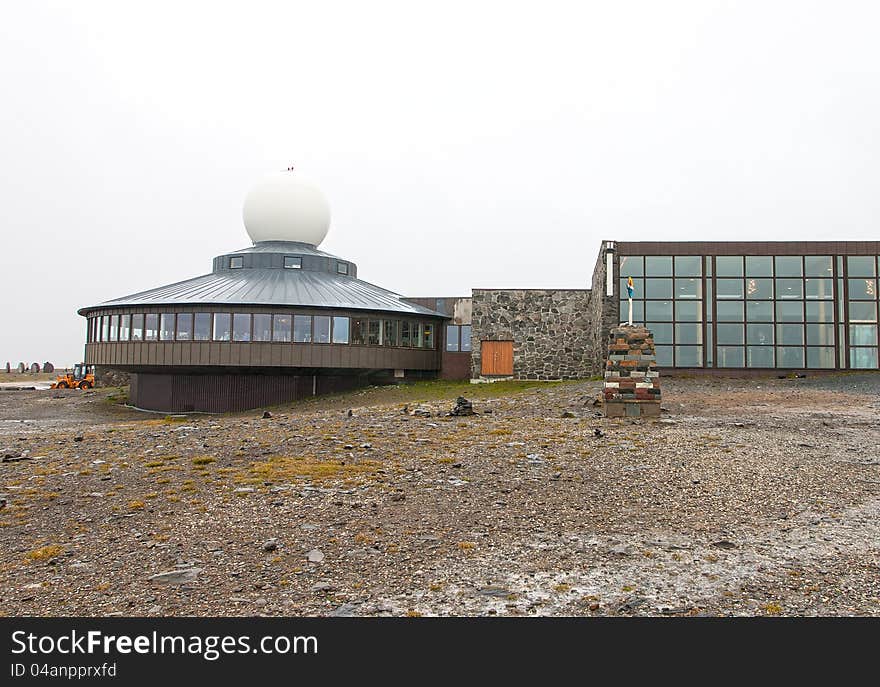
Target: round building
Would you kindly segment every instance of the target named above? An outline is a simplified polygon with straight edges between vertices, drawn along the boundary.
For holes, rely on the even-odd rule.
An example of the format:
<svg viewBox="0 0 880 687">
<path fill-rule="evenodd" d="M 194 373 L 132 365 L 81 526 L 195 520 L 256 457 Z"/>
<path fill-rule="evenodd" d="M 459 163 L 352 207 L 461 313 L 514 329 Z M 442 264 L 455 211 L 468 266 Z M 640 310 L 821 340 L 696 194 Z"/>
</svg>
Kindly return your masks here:
<svg viewBox="0 0 880 687">
<path fill-rule="evenodd" d="M 398 379 L 435 377 L 441 366 L 440 334 L 446 315 L 405 300 L 400 295 L 358 279 L 355 263 L 317 249 L 329 229 L 331 211 L 321 191 L 289 170 L 269 177 L 252 189 L 244 201 L 243 218 L 253 246 L 215 257 L 209 274 L 79 309 L 88 322 L 85 362 L 130 373 L 130 402 L 140 408 L 170 412 L 219 412 L 252 408 Z"/>
</svg>

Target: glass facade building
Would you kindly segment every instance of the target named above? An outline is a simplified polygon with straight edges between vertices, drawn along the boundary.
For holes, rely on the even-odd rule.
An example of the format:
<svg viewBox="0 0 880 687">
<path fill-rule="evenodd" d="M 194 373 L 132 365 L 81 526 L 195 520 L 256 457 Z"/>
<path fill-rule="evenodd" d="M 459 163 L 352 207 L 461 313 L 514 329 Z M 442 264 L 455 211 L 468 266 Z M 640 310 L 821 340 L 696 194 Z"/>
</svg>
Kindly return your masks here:
<svg viewBox="0 0 880 687">
<path fill-rule="evenodd" d="M 627 279 L 633 278 L 633 323 L 645 325 L 654 332 L 659 366 L 682 368 L 878 369 L 878 258 L 880 247 L 872 243 L 847 242 L 831 243 L 651 243 L 617 243 L 617 266 L 619 321 L 628 320 Z"/>
</svg>

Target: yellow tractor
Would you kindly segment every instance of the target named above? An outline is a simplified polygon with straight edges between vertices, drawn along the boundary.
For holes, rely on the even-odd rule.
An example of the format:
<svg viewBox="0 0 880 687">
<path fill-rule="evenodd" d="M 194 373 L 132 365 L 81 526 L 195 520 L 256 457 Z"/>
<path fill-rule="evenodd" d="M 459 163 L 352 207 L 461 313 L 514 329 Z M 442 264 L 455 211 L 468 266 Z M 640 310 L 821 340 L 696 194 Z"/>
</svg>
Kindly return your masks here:
<svg viewBox="0 0 880 687">
<path fill-rule="evenodd" d="M 51 389 L 61 389 L 78 388 L 83 390 L 92 389 L 95 385 L 95 372 L 94 365 L 87 365 L 83 363 L 76 364 L 73 372 L 58 376 L 56 382 L 51 385 Z"/>
</svg>

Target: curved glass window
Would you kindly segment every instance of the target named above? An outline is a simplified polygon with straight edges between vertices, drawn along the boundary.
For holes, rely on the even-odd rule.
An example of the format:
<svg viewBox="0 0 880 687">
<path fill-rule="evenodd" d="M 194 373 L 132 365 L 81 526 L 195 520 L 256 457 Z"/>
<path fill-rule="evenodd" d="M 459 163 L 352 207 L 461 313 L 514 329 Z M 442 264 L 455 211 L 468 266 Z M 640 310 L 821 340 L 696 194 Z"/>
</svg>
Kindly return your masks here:
<svg viewBox="0 0 880 687">
<path fill-rule="evenodd" d="M 182 341 L 187 341 L 192 340 L 193 332 L 193 313 L 180 313 L 177 315 L 176 334 L 176 339 Z"/>
<path fill-rule="evenodd" d="M 312 317 L 308 315 L 295 315 L 293 325 L 293 341 L 296 343 L 310 343 L 312 340 Z"/>
<path fill-rule="evenodd" d="M 672 256 L 645 256 L 645 267 L 644 274 L 648 277 L 672 277 Z"/>
<path fill-rule="evenodd" d="M 314 343 L 330 343 L 331 339 L 331 318 L 328 316 L 313 316 L 314 334 Z"/>
<path fill-rule="evenodd" d="M 251 315 L 242 313 L 233 313 L 233 340 L 239 342 L 246 342 L 251 340 Z"/>
<path fill-rule="evenodd" d="M 159 318 L 158 314 L 145 314 L 145 331 L 144 340 L 150 341 L 154 341 L 158 339 Z"/>
<path fill-rule="evenodd" d="M 745 256 L 745 265 L 746 277 L 772 277 L 774 273 L 773 270 L 773 258 L 769 256 Z"/>
<path fill-rule="evenodd" d="M 333 316 L 333 320 L 332 343 L 348 344 L 350 336 L 350 322 L 348 317 L 340 316 Z"/>
<path fill-rule="evenodd" d="M 799 277 L 803 276 L 802 258 L 799 256 L 777 256 L 775 259 L 775 277 Z"/>
<path fill-rule="evenodd" d="M 726 278 L 716 280 L 716 297 L 719 299 L 742 299 L 744 296 L 743 279 L 736 279 Z"/>
<path fill-rule="evenodd" d="M 259 313 L 253 315 L 253 341 L 271 341 L 271 335 L 272 315 Z"/>
<path fill-rule="evenodd" d="M 645 280 L 644 293 L 644 298 L 649 299 L 671 299 L 673 296 L 673 280 L 665 278 L 650 278 Z M 625 288 L 621 293 L 626 293 Z"/>
<path fill-rule="evenodd" d="M 639 277 L 644 275 L 644 271 L 643 258 L 640 256 L 620 256 L 620 275 L 624 277 L 632 276 L 635 277 Z"/>
<path fill-rule="evenodd" d="M 698 277 L 702 276 L 702 256 L 674 256 L 674 268 L 676 277 Z"/>
<path fill-rule="evenodd" d="M 214 323 L 213 330 L 213 339 L 216 341 L 230 341 L 232 329 L 231 324 L 231 315 L 228 313 L 215 313 L 213 319 Z"/>
<path fill-rule="evenodd" d="M 716 318 L 718 322 L 732 321 L 735 322 L 742 322 L 744 318 L 743 307 L 743 301 L 720 301 L 716 303 Z"/>
<path fill-rule="evenodd" d="M 276 342 L 290 342 L 292 339 L 292 316 L 289 314 L 274 314 L 273 320 L 272 340 Z"/>
<path fill-rule="evenodd" d="M 876 277 L 876 265 L 874 256 L 847 256 L 847 276 L 851 278 L 854 277 Z"/>
<path fill-rule="evenodd" d="M 877 300 L 877 285 L 875 279 L 867 278 L 855 279 L 849 278 L 848 285 L 849 298 L 852 300 Z"/>
<path fill-rule="evenodd" d="M 744 343 L 743 324 L 723 324 L 719 323 L 716 326 L 717 345 L 736 345 Z"/>
<path fill-rule="evenodd" d="M 193 327 L 194 331 L 193 339 L 197 341 L 207 341 L 211 339 L 211 333 L 212 317 L 211 313 L 201 312 L 194 313 L 194 323 Z"/>
<path fill-rule="evenodd" d="M 805 264 L 804 271 L 806 277 L 833 277 L 833 266 L 831 256 L 805 256 L 804 260 Z"/>
<path fill-rule="evenodd" d="M 132 324 L 131 341 L 142 341 L 144 338 L 144 314 L 132 314 Z"/>
<path fill-rule="evenodd" d="M 774 291 L 773 286 L 773 280 L 769 278 L 748 278 L 746 281 L 746 298 L 753 300 L 768 300 L 773 298 Z"/>
<path fill-rule="evenodd" d="M 675 301 L 675 318 L 677 321 L 690 322 L 697 322 L 702 320 L 702 301 Z"/>
<path fill-rule="evenodd" d="M 745 349 L 741 346 L 719 346 L 717 348 L 717 367 L 740 368 L 745 366 Z"/>
<path fill-rule="evenodd" d="M 750 324 L 747 325 L 747 343 L 750 345 L 774 345 L 774 328 L 773 324 Z"/>
</svg>

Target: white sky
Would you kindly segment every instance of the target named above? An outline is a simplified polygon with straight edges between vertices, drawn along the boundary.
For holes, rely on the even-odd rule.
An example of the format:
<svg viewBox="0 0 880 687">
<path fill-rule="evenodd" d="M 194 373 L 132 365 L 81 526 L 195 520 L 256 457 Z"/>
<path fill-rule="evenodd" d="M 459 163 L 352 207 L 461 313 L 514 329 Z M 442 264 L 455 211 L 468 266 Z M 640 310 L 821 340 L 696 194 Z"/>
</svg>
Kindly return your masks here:
<svg viewBox="0 0 880 687">
<path fill-rule="evenodd" d="M 359 263 L 359 277 L 407 295 L 467 295 L 472 287 L 585 287 L 601 240 L 731 240 L 878 239 L 880 7 L 870 2 L 509 2 L 211 2 L 34 2 L 4 3 L 0 31 L 0 252 L 0 365 L 8 361 L 71 363 L 81 359 L 85 325 L 76 308 L 209 272 L 212 256 L 249 245 L 240 216 L 242 198 L 255 180 L 291 164 L 325 190 L 333 211 L 332 232 L 321 247 Z"/>
</svg>

